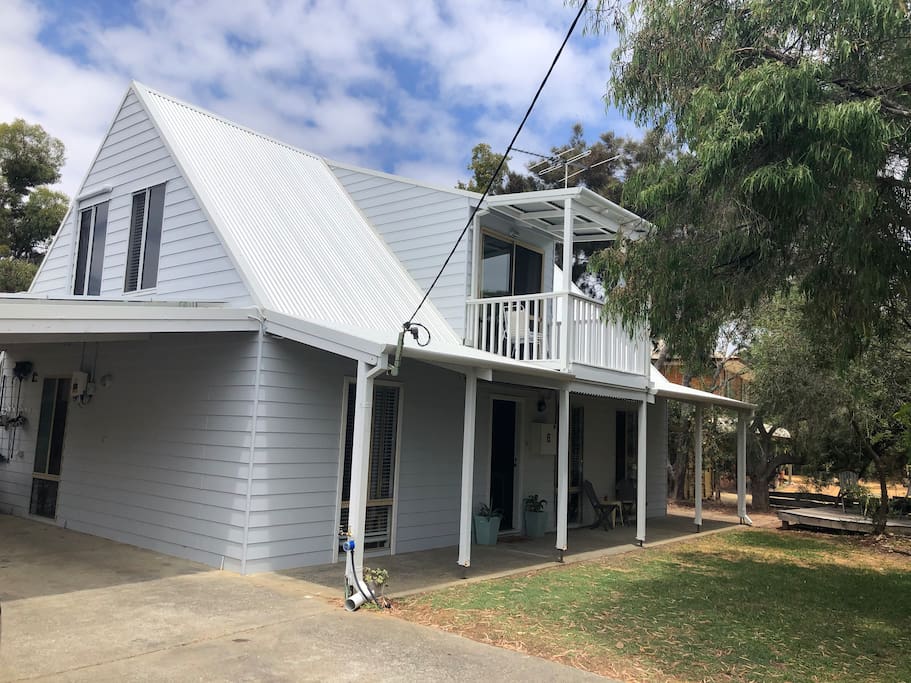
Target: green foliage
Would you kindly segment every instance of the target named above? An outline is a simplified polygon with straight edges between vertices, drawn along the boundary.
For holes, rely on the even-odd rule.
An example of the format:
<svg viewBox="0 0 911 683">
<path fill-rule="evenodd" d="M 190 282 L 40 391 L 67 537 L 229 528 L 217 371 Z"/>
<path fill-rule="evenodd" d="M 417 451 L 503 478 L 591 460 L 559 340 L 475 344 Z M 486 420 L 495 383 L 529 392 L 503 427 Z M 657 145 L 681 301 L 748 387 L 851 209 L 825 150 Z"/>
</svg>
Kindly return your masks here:
<svg viewBox="0 0 911 683">
<path fill-rule="evenodd" d="M 0 123 L 0 172 L 3 178 L 2 194 L 3 203 L 7 204 L 38 186 L 57 182 L 60 176 L 59 172 L 64 160 L 64 146 L 61 141 L 51 136 L 39 125 L 32 125 L 21 119 L 17 119 L 10 123 Z"/>
<path fill-rule="evenodd" d="M 46 133 L 41 126 L 29 124 L 20 118 L 10 123 L 0 123 L 0 253 L 0 292 L 22 291 L 27 289 L 42 257 L 44 249 L 65 215 L 69 199 L 63 194 L 42 186 L 58 181 L 64 158 L 64 148 L 62 142 Z"/>
<path fill-rule="evenodd" d="M 460 181 L 457 184 L 457 188 L 479 193 L 483 193 L 503 158 L 503 154 L 494 153 L 488 143 L 478 143 L 472 150 L 472 157 L 467 169 L 474 174 L 467 184 Z M 531 188 L 525 186 L 524 176 L 509 171 L 508 158 L 496 175 L 490 191 L 492 195 L 505 193 L 526 191 Z"/>
<path fill-rule="evenodd" d="M 502 518 L 503 514 L 501 510 L 497 508 L 491 508 L 489 504 L 485 503 L 482 503 L 479 508 L 477 515 L 484 518 L 491 519 L 495 517 Z"/>
<path fill-rule="evenodd" d="M 363 569 L 363 578 L 372 584 L 376 587 L 383 586 L 388 582 L 389 575 L 388 570 L 381 568 L 373 568 L 364 566 Z"/>
<path fill-rule="evenodd" d="M 532 512 L 543 512 L 547 502 L 545 499 L 540 499 L 537 494 L 533 494 L 523 499 L 524 510 Z"/>
<path fill-rule="evenodd" d="M 0 292 L 23 292 L 27 290 L 37 270 L 37 266 L 28 261 L 6 257 L 0 257 Z"/>
<path fill-rule="evenodd" d="M 830 352 L 841 360 L 858 354 L 870 340 L 900 322 L 893 313 L 911 294 L 911 181 L 908 152 L 911 147 L 911 39 L 911 22 L 906 4 L 887 0 L 641 0 L 619 15 L 620 36 L 610 88 L 614 102 L 642 125 L 656 125 L 672 133 L 687 151 L 667 161 L 646 164 L 624 187 L 623 201 L 652 222 L 652 239 L 620 244 L 594 262 L 609 291 L 608 312 L 629 321 L 649 318 L 654 335 L 667 339 L 675 353 L 695 362 L 713 347 L 718 327 L 777 294 L 796 288 L 809 304 L 803 311 L 806 326 L 817 337 L 839 340 Z"/>
</svg>

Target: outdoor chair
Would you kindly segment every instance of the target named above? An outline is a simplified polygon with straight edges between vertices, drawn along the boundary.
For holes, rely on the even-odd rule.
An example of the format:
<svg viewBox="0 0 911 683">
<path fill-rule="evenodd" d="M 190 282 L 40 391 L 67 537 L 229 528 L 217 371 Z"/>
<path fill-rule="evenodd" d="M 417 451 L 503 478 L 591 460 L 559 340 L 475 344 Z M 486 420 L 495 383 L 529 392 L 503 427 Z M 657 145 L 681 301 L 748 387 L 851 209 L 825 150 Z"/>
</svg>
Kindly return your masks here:
<svg viewBox="0 0 911 683">
<path fill-rule="evenodd" d="M 589 527 L 594 530 L 600 526 L 607 530 L 615 527 L 614 517 L 618 509 L 617 505 L 610 503 L 604 503 L 596 494 L 593 485 L 589 480 L 585 480 L 583 486 L 585 493 L 591 504 L 596 515 L 596 521 Z"/>
<path fill-rule="evenodd" d="M 519 359 L 529 359 L 534 360 L 535 351 L 537 347 L 537 355 L 542 357 L 544 349 L 544 335 L 540 329 L 536 332 L 534 328 L 539 322 L 534 312 L 526 312 L 524 305 L 520 303 L 515 305 L 507 311 L 504 321 L 504 341 L 510 345 L 510 356 Z"/>
<path fill-rule="evenodd" d="M 632 517 L 636 509 L 636 502 L 637 498 L 636 487 L 636 481 L 629 479 L 623 479 L 616 485 L 617 498 L 620 502 L 622 518 L 628 521 Z"/>
<path fill-rule="evenodd" d="M 846 494 L 858 485 L 859 480 L 859 476 L 856 472 L 850 471 L 843 471 L 838 473 L 837 477 L 839 484 L 839 490 L 836 497 L 836 506 L 840 505 L 843 512 L 846 512 Z"/>
</svg>

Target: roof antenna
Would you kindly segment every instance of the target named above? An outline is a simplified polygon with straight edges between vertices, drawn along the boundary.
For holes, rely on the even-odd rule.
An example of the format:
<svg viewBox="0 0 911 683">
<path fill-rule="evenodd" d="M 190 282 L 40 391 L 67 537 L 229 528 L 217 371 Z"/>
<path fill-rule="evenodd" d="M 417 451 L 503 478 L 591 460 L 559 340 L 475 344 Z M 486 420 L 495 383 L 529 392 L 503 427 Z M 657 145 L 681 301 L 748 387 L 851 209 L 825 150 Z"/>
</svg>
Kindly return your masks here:
<svg viewBox="0 0 911 683">
<path fill-rule="evenodd" d="M 529 165 L 529 170 L 540 176 L 563 168 L 564 174 L 564 189 L 568 188 L 568 180 L 603 164 L 619 159 L 622 155 L 618 154 L 589 165 L 578 163 L 580 159 L 590 156 L 592 152 L 590 148 L 567 159 L 563 156 L 572 152 L 574 148 L 570 148 L 548 156 L 516 148 L 514 151 L 532 156 L 538 157 L 542 160 Z M 535 167 L 549 165 L 546 169 L 539 170 Z M 570 168 L 575 169 L 573 173 L 569 173 Z"/>
</svg>

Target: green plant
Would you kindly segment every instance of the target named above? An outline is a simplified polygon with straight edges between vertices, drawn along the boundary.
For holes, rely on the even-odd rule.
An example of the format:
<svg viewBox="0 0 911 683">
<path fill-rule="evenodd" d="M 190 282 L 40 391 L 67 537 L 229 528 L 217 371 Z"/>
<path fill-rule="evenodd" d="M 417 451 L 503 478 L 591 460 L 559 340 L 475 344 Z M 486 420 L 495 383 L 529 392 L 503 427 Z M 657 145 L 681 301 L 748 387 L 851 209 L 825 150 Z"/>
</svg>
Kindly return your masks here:
<svg viewBox="0 0 911 683">
<path fill-rule="evenodd" d="M 498 508 L 491 508 L 489 504 L 483 503 L 479 506 L 478 516 L 483 518 L 490 519 L 495 517 L 500 518 L 503 516 L 502 511 Z"/>
<path fill-rule="evenodd" d="M 365 580 L 373 584 L 374 586 L 379 587 L 384 586 L 388 580 L 388 570 L 381 568 L 372 568 L 364 566 L 363 571 L 363 576 Z"/>
<path fill-rule="evenodd" d="M 537 494 L 532 494 L 523 499 L 524 509 L 530 512 L 543 512 L 547 502 L 545 499 L 540 499 Z"/>
</svg>

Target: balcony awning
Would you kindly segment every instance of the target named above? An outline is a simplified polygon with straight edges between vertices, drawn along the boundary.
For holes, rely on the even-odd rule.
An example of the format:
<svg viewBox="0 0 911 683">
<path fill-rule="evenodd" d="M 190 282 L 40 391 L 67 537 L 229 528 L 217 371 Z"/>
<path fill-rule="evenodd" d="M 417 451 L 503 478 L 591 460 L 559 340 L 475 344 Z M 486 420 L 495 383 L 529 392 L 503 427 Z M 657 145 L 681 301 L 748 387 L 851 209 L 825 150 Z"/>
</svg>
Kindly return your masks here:
<svg viewBox="0 0 911 683">
<path fill-rule="evenodd" d="M 571 199 L 571 208 L 573 216 L 573 242 L 613 240 L 618 232 L 634 239 L 646 232 L 650 225 L 643 219 L 583 186 L 564 189 L 497 195 L 488 198 L 485 203 L 490 210 L 501 213 L 537 231 L 546 233 L 558 241 L 563 240 L 564 215 L 567 199 Z"/>
<path fill-rule="evenodd" d="M 697 404 L 710 405 L 715 405 L 742 411 L 752 412 L 758 407 L 754 404 L 718 395 L 673 383 L 666 379 L 662 373 L 652 366 L 650 374 L 650 380 L 653 385 L 653 392 L 658 396 Z"/>
</svg>

